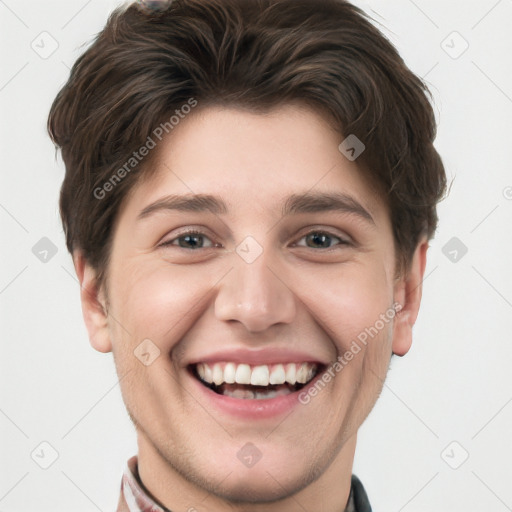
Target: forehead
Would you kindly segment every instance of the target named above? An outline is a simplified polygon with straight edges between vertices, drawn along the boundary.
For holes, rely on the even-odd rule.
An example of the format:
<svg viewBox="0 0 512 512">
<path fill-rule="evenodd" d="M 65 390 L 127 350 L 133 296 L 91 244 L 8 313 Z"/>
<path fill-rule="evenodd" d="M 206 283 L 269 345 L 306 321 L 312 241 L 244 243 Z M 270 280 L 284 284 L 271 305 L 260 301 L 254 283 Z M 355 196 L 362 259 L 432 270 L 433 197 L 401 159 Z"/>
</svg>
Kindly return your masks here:
<svg viewBox="0 0 512 512">
<path fill-rule="evenodd" d="M 344 137 L 332 127 L 326 119 L 310 107 L 290 104 L 273 109 L 265 113 L 256 113 L 237 108 L 214 107 L 198 108 L 179 122 L 166 137 L 156 144 L 151 172 L 139 182 L 125 202 L 123 207 L 133 215 L 140 215 L 140 209 L 162 198 L 165 194 L 186 195 L 209 195 L 221 198 L 228 211 L 282 214 L 291 196 L 304 195 L 340 194 L 362 205 L 374 216 L 380 216 L 386 209 L 384 202 L 356 161 L 350 161 L 338 149 Z"/>
</svg>

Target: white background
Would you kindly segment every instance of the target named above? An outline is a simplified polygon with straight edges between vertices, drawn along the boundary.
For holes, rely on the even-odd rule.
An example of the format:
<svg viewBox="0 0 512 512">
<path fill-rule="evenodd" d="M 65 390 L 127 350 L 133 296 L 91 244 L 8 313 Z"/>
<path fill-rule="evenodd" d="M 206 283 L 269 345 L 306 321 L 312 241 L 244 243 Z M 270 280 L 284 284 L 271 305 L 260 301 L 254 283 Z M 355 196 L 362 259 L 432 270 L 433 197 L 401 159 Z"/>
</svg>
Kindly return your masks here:
<svg viewBox="0 0 512 512">
<path fill-rule="evenodd" d="M 449 198 L 440 205 L 441 226 L 431 245 L 422 307 L 415 331 L 414 347 L 405 358 L 394 360 L 380 400 L 361 430 L 354 470 L 364 482 L 376 512 L 464 512 L 512 510 L 512 381 L 511 377 L 512 261 L 512 149 L 512 35 L 512 0 L 414 0 L 375 0 L 359 4 L 376 19 L 415 73 L 425 78 L 434 95 L 439 122 L 437 145 L 453 183 Z M 51 102 L 68 77 L 69 68 L 105 22 L 116 1 L 98 0 L 0 0 L 0 136 L 1 154 L 0 223 L 2 231 L 2 262 L 0 266 L 1 348 L 0 431 L 0 512 L 114 511 L 124 462 L 136 452 L 135 437 L 123 406 L 111 355 L 100 354 L 91 349 L 81 315 L 79 289 L 65 244 L 58 214 L 58 194 L 64 170 L 44 129 Z M 58 253 L 44 264 L 32 253 L 32 247 L 44 236 L 56 245 Z M 60 45 L 53 54 L 44 60 L 30 46 L 40 41 L 44 30 Z M 443 247 L 455 236 L 469 249 L 455 264 L 443 252 Z M 46 441 L 60 454 L 57 460 L 46 470 L 38 466 L 52 460 Z M 470 47 L 459 56 L 466 40 Z M 46 39 L 45 48 L 51 48 L 51 39 Z"/>
</svg>

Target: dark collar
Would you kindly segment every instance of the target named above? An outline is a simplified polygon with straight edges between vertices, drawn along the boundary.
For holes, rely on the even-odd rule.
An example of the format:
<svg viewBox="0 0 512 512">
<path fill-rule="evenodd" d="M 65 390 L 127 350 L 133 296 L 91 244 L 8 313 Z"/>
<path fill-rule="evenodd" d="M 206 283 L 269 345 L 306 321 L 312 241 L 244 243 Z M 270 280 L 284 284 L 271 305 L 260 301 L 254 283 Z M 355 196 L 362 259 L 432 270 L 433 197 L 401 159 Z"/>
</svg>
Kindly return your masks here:
<svg viewBox="0 0 512 512">
<path fill-rule="evenodd" d="M 344 512 L 373 512 L 366 492 L 361 482 L 356 475 L 352 475 L 351 484 L 351 489 L 348 504 Z"/>
</svg>

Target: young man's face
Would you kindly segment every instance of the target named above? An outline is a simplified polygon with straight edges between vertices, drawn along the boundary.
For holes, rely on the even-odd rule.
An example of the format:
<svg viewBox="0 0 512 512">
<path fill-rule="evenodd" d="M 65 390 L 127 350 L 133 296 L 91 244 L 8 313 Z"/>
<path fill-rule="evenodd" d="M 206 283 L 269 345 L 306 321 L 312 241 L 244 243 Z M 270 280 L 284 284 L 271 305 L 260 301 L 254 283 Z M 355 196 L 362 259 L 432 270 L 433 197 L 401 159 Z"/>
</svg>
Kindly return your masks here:
<svg viewBox="0 0 512 512">
<path fill-rule="evenodd" d="M 84 310 L 93 345 L 100 351 L 113 350 L 123 396 L 139 434 L 139 470 L 155 496 L 192 495 L 199 487 L 230 502 L 270 502 L 322 483 L 336 495 L 341 474 L 350 474 L 357 430 L 371 409 L 383 385 L 392 351 L 402 355 L 409 349 L 411 329 L 419 306 L 427 243 L 418 245 L 408 277 L 396 278 L 392 227 L 384 198 L 372 189 L 356 163 L 350 161 L 337 149 L 343 139 L 314 111 L 289 105 L 263 115 L 235 109 L 210 108 L 190 113 L 154 151 L 158 151 L 157 174 L 134 189 L 123 205 L 115 229 L 108 275 L 109 307 L 107 318 L 91 304 L 90 295 L 83 293 Z M 331 374 L 323 382 L 321 372 L 298 393 L 286 384 L 277 386 L 279 396 L 253 395 L 248 386 L 223 385 L 219 394 L 200 382 L 196 373 L 198 363 L 207 363 L 206 376 L 229 381 L 233 362 L 243 380 L 249 368 L 236 365 L 262 366 L 252 375 L 256 382 L 265 382 L 267 369 L 279 383 L 291 363 L 310 363 Z M 146 208 L 169 198 L 191 198 L 197 194 L 213 196 L 194 209 Z M 83 286 L 93 289 L 93 272 L 77 263 Z M 179 492 L 164 485 L 171 477 L 182 485 Z M 322 195 L 339 198 L 336 210 Z M 394 316 L 396 302 L 404 309 Z M 199 231 L 200 235 L 187 235 L 187 230 Z"/>
</svg>

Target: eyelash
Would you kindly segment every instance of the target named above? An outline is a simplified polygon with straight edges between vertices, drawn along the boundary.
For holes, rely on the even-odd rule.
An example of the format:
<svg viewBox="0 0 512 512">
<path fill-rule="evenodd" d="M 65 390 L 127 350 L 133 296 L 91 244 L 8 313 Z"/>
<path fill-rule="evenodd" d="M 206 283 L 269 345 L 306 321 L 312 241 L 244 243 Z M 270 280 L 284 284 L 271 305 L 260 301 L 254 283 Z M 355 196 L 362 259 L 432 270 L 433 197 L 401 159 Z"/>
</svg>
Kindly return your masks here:
<svg viewBox="0 0 512 512">
<path fill-rule="evenodd" d="M 188 251 L 197 251 L 201 249 L 209 249 L 218 247 L 218 244 L 216 244 L 207 236 L 202 232 L 197 230 L 189 230 L 180 234 L 176 237 L 160 244 L 161 247 L 172 246 Z M 192 235 L 198 235 L 206 238 L 212 242 L 212 247 L 204 247 L 197 249 L 192 249 L 180 247 L 172 242 L 174 242 L 180 239 Z M 316 249 L 317 251 L 328 252 L 334 250 L 335 247 L 340 246 L 348 246 L 352 245 L 350 241 L 327 231 L 318 229 L 314 229 L 301 236 L 300 241 L 310 235 L 315 234 L 326 235 L 330 238 L 339 240 L 339 243 L 334 246 L 322 249 Z"/>
</svg>

